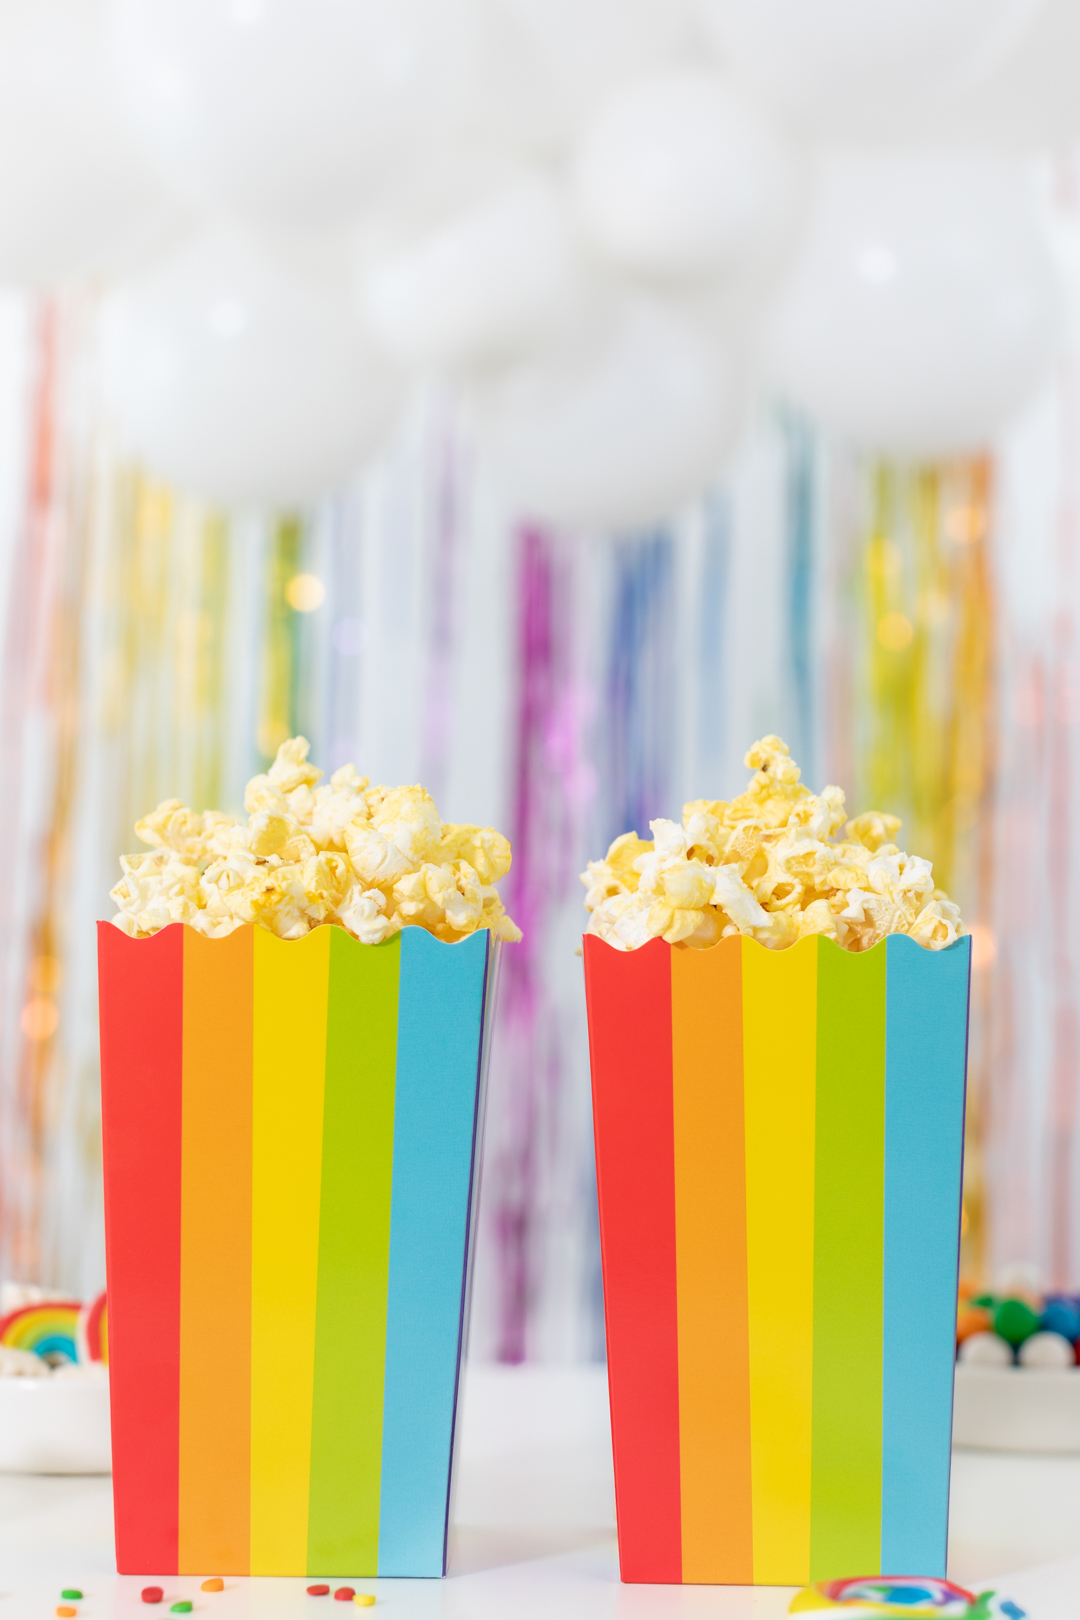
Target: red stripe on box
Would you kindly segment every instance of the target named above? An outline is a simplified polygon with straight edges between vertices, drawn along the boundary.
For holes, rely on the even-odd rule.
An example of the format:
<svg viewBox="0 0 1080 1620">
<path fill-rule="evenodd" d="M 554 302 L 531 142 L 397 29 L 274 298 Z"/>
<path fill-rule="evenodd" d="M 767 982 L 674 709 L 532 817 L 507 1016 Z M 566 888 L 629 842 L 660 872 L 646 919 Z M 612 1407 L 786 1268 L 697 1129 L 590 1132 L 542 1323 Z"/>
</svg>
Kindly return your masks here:
<svg viewBox="0 0 1080 1620">
<path fill-rule="evenodd" d="M 584 956 L 591 1053 L 595 1136 L 621 1575 L 628 1582 L 679 1583 L 682 1577 L 670 946 L 657 939 L 632 952 L 619 952 L 594 937 L 585 937 Z"/>
<path fill-rule="evenodd" d="M 183 928 L 174 924 L 149 939 L 131 940 L 111 924 L 99 924 L 99 997 L 102 1064 L 102 1107 L 108 1282 L 114 1501 L 117 1568 L 123 1574 L 173 1574 L 178 1564 L 179 1484 L 180 1245 Z"/>
</svg>

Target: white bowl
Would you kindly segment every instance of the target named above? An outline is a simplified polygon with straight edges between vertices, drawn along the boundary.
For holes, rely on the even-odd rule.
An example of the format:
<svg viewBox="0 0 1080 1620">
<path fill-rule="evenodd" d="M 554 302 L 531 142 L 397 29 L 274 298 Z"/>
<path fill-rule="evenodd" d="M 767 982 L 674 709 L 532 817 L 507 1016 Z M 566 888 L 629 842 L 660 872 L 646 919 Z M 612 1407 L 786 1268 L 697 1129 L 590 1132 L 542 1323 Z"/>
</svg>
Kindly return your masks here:
<svg viewBox="0 0 1080 1620">
<path fill-rule="evenodd" d="M 58 1375 L 38 1378 L 0 1377 L 0 1472 L 62 1474 L 105 1474 L 111 1472 L 111 1446 L 108 1377 L 103 1375 Z"/>
<path fill-rule="evenodd" d="M 1056 1369 L 970 1365 L 959 1363 L 956 1368 L 953 1433 L 954 1446 L 973 1449 L 1054 1453 L 1080 1453 L 1080 1368 Z"/>
</svg>

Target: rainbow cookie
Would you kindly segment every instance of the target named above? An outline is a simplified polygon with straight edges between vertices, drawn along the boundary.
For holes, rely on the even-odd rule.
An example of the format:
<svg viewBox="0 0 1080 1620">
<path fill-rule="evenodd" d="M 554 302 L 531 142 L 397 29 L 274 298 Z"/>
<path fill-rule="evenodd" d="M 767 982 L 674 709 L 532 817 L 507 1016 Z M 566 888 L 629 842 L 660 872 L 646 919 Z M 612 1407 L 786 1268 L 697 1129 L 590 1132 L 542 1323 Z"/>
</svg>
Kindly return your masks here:
<svg viewBox="0 0 1080 1620">
<path fill-rule="evenodd" d="M 794 1615 L 830 1611 L 855 1620 L 875 1620 L 879 1616 L 891 1620 L 1000 1620 L 1025 1620 L 1025 1612 L 1009 1599 L 1001 1599 L 994 1591 L 985 1591 L 977 1595 L 941 1578 L 913 1576 L 882 1576 L 826 1581 L 802 1589 L 792 1600 L 788 1611 Z"/>
<path fill-rule="evenodd" d="M 106 1294 L 103 1290 L 99 1295 L 82 1307 L 79 1313 L 77 1335 L 78 1358 L 81 1363 L 98 1363 L 108 1366 L 108 1319 Z"/>
<path fill-rule="evenodd" d="M 78 1323 L 81 1307 L 79 1302 L 67 1300 L 50 1300 L 17 1308 L 0 1319 L 0 1345 L 32 1352 L 51 1363 L 78 1362 Z"/>
</svg>

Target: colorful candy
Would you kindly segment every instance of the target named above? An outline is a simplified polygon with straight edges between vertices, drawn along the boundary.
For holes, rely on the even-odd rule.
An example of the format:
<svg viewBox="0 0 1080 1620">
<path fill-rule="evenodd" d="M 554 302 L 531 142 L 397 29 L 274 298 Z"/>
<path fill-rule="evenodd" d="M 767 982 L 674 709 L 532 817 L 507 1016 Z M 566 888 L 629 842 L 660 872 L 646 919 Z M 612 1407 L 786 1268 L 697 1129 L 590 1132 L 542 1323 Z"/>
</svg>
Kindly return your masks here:
<svg viewBox="0 0 1080 1620">
<path fill-rule="evenodd" d="M 326 1584 L 317 1584 L 306 1587 L 307 1595 L 316 1596 L 325 1596 L 329 1594 L 331 1588 Z"/>
<path fill-rule="evenodd" d="M 169 1612 L 180 1614 L 186 1614 L 191 1612 L 193 1606 L 190 1600 L 181 1600 L 172 1604 Z"/>
<path fill-rule="evenodd" d="M 1039 1331 L 1024 1341 L 1020 1347 L 1018 1359 L 1021 1367 L 1060 1370 L 1075 1368 L 1076 1358 L 1072 1345 L 1065 1337 L 1053 1332 Z"/>
<path fill-rule="evenodd" d="M 205 1592 L 221 1592 L 224 1588 L 224 1582 L 219 1576 L 205 1580 L 201 1585 L 201 1590 Z"/>
<path fill-rule="evenodd" d="M 1046 1301 L 1040 1320 L 1040 1329 L 1044 1331 L 1059 1334 L 1073 1345 L 1080 1337 L 1080 1312 L 1075 1301 L 1065 1297 L 1052 1297 Z"/>
<path fill-rule="evenodd" d="M 33 1352 L 46 1361 L 76 1363 L 78 1359 L 77 1334 L 80 1305 L 77 1301 L 62 1300 L 42 1302 L 17 1308 L 0 1319 L 0 1345 Z"/>
<path fill-rule="evenodd" d="M 793 1614 L 841 1610 L 846 1620 L 870 1620 L 874 1617 L 886 1617 L 890 1620 L 999 1620 L 1026 1620 L 1025 1612 L 1008 1599 L 1002 1599 L 992 1590 L 976 1594 L 942 1578 L 913 1576 L 885 1576 L 827 1581 L 802 1589 L 791 1601 L 789 1612 Z"/>
<path fill-rule="evenodd" d="M 351 1601 L 355 1596 L 355 1592 L 353 1588 L 346 1586 L 338 1588 L 334 1593 L 335 1600 L 340 1601 Z"/>
<path fill-rule="evenodd" d="M 1008 1292 L 975 1294 L 969 1285 L 960 1285 L 956 1335 L 959 1360 L 967 1364 L 1008 1365 L 1018 1361 L 1021 1367 L 1064 1368 L 1075 1366 L 1080 1345 L 1080 1299 L 1067 1295 L 1051 1295 L 1044 1298 L 1013 1276 Z"/>
<path fill-rule="evenodd" d="M 61 1595 L 61 1599 L 65 1601 L 72 1601 L 76 1602 L 82 1600 L 83 1594 L 81 1590 L 71 1588 L 62 1590 Z"/>
<path fill-rule="evenodd" d="M 63 1604 L 58 1606 L 55 1612 L 58 1617 L 65 1617 L 65 1620 L 71 1620 L 71 1617 L 77 1616 L 77 1610 L 73 1607 Z"/>
<path fill-rule="evenodd" d="M 1012 1347 L 995 1332 L 978 1332 L 965 1339 L 960 1345 L 958 1359 L 960 1363 L 969 1366 L 1000 1367 L 1012 1367 L 1014 1359 Z"/>
<path fill-rule="evenodd" d="M 155 1604 L 163 1601 L 163 1589 L 158 1586 L 149 1586 L 141 1590 L 141 1599 L 144 1603 Z"/>
<path fill-rule="evenodd" d="M 355 1605 L 365 1607 L 370 1606 L 374 1606 L 376 1599 L 374 1595 L 370 1594 L 356 1594 L 354 1598 Z"/>
<path fill-rule="evenodd" d="M 1026 1303 L 1016 1298 L 1006 1298 L 996 1305 L 993 1314 L 994 1331 L 1008 1343 L 1017 1347 L 1039 1330 L 1039 1315 Z"/>
<path fill-rule="evenodd" d="M 971 1304 L 962 1304 L 959 1310 L 957 1320 L 956 1338 L 958 1344 L 977 1333 L 991 1331 L 993 1324 L 992 1313 L 984 1307 Z"/>
</svg>

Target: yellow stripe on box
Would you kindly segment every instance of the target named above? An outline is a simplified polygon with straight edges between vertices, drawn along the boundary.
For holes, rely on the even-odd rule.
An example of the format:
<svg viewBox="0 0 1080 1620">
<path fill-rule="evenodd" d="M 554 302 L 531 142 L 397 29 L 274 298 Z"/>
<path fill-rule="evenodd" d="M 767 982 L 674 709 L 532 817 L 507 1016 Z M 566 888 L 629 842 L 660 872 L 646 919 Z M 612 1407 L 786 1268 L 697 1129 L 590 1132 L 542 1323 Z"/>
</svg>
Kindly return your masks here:
<svg viewBox="0 0 1080 1620">
<path fill-rule="evenodd" d="M 813 1365 L 814 1175 L 818 938 L 811 937 L 782 952 L 767 951 L 751 939 L 743 939 L 743 1015 L 753 1551 L 754 1584 L 798 1585 L 808 1582 L 810 1565 Z"/>
<path fill-rule="evenodd" d="M 306 1569 L 318 1265 L 324 1082 L 331 928 L 317 928 L 298 941 L 284 942 L 262 928 L 254 929 L 254 994 L 252 1222 L 251 1574 L 293 1574 Z"/>
</svg>

